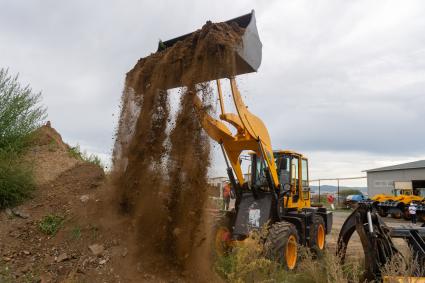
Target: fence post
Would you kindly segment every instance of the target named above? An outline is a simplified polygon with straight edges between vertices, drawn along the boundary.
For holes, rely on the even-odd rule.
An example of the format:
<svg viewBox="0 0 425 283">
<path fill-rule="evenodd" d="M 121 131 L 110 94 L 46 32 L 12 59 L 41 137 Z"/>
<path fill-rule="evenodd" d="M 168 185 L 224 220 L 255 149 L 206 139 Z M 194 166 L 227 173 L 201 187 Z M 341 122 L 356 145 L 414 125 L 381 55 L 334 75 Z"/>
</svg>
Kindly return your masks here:
<svg viewBox="0 0 425 283">
<path fill-rule="evenodd" d="M 337 184 L 338 184 L 337 188 L 338 198 L 338 207 L 340 204 L 340 182 L 339 181 L 341 180 L 337 179 Z"/>
<path fill-rule="evenodd" d="M 318 191 L 319 189 L 318 196 L 318 201 L 320 205 L 321 202 L 321 185 L 320 180 L 319 178 L 319 182 Z"/>
</svg>

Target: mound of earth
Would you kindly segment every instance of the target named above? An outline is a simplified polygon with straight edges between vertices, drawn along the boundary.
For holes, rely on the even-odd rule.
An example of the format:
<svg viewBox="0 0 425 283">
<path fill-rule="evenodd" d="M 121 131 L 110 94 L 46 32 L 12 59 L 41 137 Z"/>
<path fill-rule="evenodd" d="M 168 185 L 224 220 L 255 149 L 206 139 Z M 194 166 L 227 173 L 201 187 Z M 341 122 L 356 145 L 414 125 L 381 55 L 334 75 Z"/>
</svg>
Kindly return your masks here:
<svg viewBox="0 0 425 283">
<path fill-rule="evenodd" d="M 52 181 L 64 172 L 77 165 L 83 162 L 70 155 L 70 146 L 63 142 L 61 135 L 48 123 L 48 124 L 41 127 L 35 131 L 31 147 L 26 154 L 24 158 L 32 167 L 34 171 L 35 180 L 38 185 L 42 185 Z"/>
<path fill-rule="evenodd" d="M 69 155 L 70 148 L 63 140 L 56 130 L 47 125 L 36 130 L 34 142 L 26 154 L 25 160 L 33 165 L 37 186 L 34 197 L 17 207 L 0 212 L 0 282 L 68 282 L 65 280 L 77 278 L 81 274 L 87 282 L 97 282 L 107 267 L 111 257 L 110 247 L 117 244 L 112 239 L 114 233 L 109 232 L 104 235 L 102 229 L 98 227 L 101 199 L 105 188 L 105 175 L 102 168 Z M 58 230 L 56 234 L 49 234 L 40 227 L 48 224 L 48 217 L 55 220 L 58 225 Z M 101 280 L 107 282 L 119 282 L 115 279 Z M 97 245 L 97 250 L 89 249 L 91 245 Z M 90 211 L 96 211 L 90 215 Z"/>
</svg>

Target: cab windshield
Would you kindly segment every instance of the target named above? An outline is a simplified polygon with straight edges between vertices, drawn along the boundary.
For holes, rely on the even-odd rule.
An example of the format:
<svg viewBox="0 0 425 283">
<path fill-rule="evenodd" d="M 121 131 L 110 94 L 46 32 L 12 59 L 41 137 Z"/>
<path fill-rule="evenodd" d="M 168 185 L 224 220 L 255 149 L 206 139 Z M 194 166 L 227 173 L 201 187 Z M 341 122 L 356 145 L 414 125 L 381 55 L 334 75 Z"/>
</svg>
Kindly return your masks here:
<svg viewBox="0 0 425 283">
<path fill-rule="evenodd" d="M 277 169 L 277 173 L 279 180 L 281 184 L 290 183 L 290 157 L 282 154 L 275 153 L 274 156 Z M 252 158 L 254 158 L 253 167 L 253 177 L 252 175 L 253 185 L 260 187 L 268 187 L 267 181 L 264 170 L 265 166 L 265 162 L 264 162 L 263 158 L 253 154 Z"/>
</svg>

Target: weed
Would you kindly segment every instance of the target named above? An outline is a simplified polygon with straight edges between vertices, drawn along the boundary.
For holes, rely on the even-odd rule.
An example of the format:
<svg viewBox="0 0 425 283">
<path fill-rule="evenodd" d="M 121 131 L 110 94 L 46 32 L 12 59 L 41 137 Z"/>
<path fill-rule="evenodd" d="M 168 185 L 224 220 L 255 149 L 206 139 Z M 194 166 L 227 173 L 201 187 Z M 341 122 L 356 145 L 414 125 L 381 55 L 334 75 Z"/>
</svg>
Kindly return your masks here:
<svg viewBox="0 0 425 283">
<path fill-rule="evenodd" d="M 69 148 L 68 153 L 70 157 L 80 160 L 83 160 L 83 156 L 81 150 L 80 151 L 80 146 L 77 144 L 76 146 L 72 147 Z"/>
<path fill-rule="evenodd" d="M 40 282 L 40 277 L 38 273 L 40 272 L 32 270 L 30 271 L 25 273 L 21 279 L 23 283 L 29 283 Z"/>
<path fill-rule="evenodd" d="M 84 161 L 94 164 L 102 168 L 104 167 L 102 163 L 100 158 L 97 155 L 93 154 L 89 154 L 91 155 L 86 155 L 82 158 L 84 158 Z"/>
<path fill-rule="evenodd" d="M 104 168 L 103 164 L 102 164 L 101 160 L 97 155 L 93 154 L 88 154 L 87 152 L 83 151 L 81 151 L 80 147 L 78 144 L 75 146 L 70 148 L 68 152 L 70 156 L 79 160 L 91 163 L 96 165 L 102 168 Z"/>
<path fill-rule="evenodd" d="M 55 235 L 62 226 L 64 219 L 65 218 L 55 215 L 47 215 L 41 220 L 39 224 L 39 228 L 44 234 L 49 235 Z"/>
<path fill-rule="evenodd" d="M 0 263 L 0 282 L 5 283 L 11 283 L 15 282 L 15 278 L 14 278 L 10 269 L 7 265 L 4 265 Z"/>
<path fill-rule="evenodd" d="M 89 227 L 90 232 L 91 230 L 91 236 L 92 240 L 97 240 L 97 239 L 99 235 L 99 228 L 95 226 L 90 224 Z"/>
<path fill-rule="evenodd" d="M 238 245 L 228 254 L 217 258 L 214 266 L 217 273 L 228 282 L 234 283 L 245 282 L 266 282 L 307 283 L 320 283 L 324 282 L 329 283 L 359 282 L 361 273 L 360 263 L 356 262 L 352 262 L 342 265 L 339 258 L 331 252 L 324 253 L 322 257 L 316 260 L 309 248 L 299 246 L 299 260 L 297 269 L 294 271 L 288 271 L 276 262 L 265 258 L 262 246 L 262 239 L 264 239 L 264 232 L 260 232 L 258 236 L 250 235 L 255 244 L 242 245 Z"/>
<path fill-rule="evenodd" d="M 51 140 L 48 145 L 48 150 L 51 152 L 55 152 L 57 150 L 58 146 L 57 142 L 55 141 L 57 140 L 52 139 Z"/>
<path fill-rule="evenodd" d="M 81 228 L 79 226 L 75 226 L 71 231 L 71 238 L 74 240 L 79 240 L 81 237 Z"/>
<path fill-rule="evenodd" d="M 7 158 L 4 154 L 0 160 L 0 208 L 11 207 L 19 204 L 26 199 L 31 197 L 32 193 L 35 188 L 35 184 L 32 172 L 30 168 L 23 165 L 19 163 L 18 157 L 10 153 L 9 153 Z"/>
<path fill-rule="evenodd" d="M 424 272 L 425 267 L 421 265 L 417 258 L 413 257 L 414 253 L 412 250 L 408 249 L 404 255 L 399 254 L 391 258 L 389 262 L 381 268 L 381 274 L 383 277 L 386 276 L 392 278 L 387 282 L 411 282 L 406 278 L 413 276 L 421 276 Z M 397 280 L 399 279 L 406 279 L 405 281 Z"/>
</svg>

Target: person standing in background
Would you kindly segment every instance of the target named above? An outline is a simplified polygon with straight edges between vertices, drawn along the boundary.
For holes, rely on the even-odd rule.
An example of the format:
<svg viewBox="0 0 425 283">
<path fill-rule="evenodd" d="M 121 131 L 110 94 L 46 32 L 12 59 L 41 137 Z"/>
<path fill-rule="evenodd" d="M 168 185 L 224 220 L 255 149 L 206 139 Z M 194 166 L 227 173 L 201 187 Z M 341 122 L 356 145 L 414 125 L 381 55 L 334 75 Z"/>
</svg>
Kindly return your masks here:
<svg viewBox="0 0 425 283">
<path fill-rule="evenodd" d="M 416 211 L 417 209 L 416 204 L 415 204 L 412 202 L 409 207 L 409 213 L 411 217 L 412 224 L 415 224 L 416 226 L 416 220 L 417 222 L 416 215 Z"/>
<path fill-rule="evenodd" d="M 229 210 L 229 207 L 231 195 L 231 188 L 229 183 L 227 182 L 226 182 L 223 188 L 223 194 L 224 210 Z"/>
</svg>

